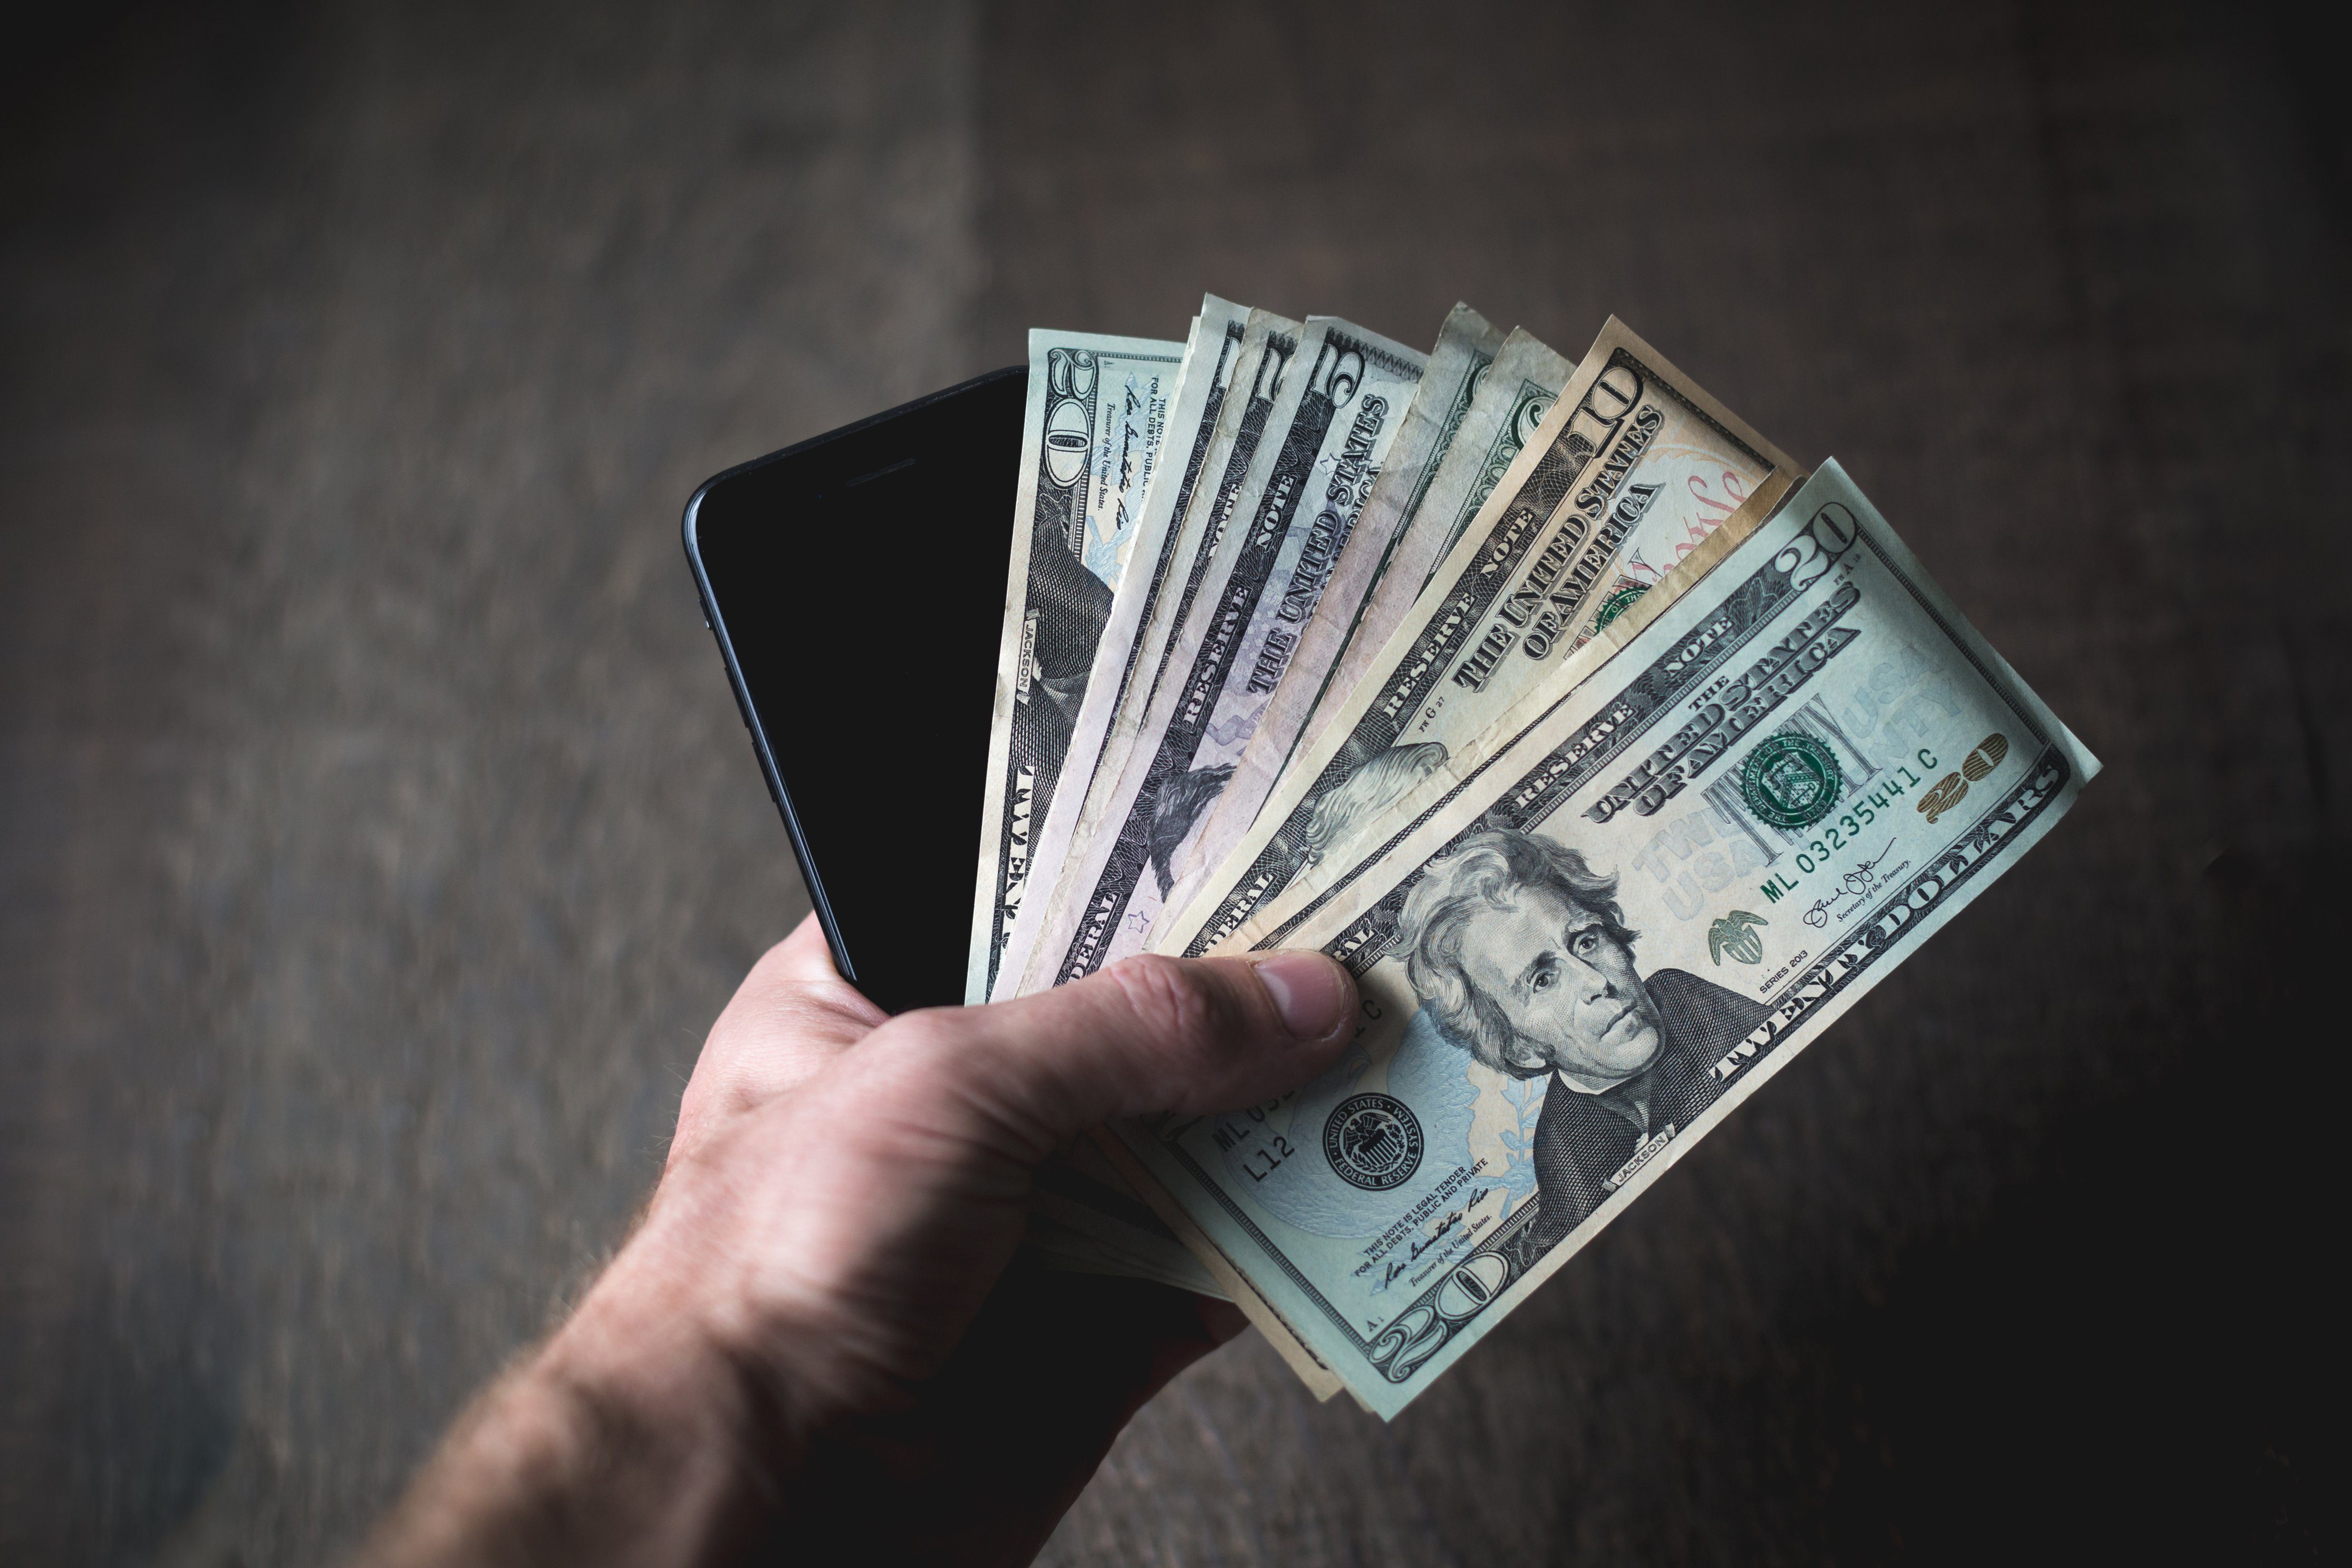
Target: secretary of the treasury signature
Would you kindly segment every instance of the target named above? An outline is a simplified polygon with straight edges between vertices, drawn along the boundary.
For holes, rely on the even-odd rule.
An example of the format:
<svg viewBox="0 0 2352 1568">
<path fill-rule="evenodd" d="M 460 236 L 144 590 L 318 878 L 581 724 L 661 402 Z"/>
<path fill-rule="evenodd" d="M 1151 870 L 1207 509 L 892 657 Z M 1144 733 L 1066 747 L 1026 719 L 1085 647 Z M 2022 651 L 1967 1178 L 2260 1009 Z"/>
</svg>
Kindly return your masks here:
<svg viewBox="0 0 2352 1568">
<path fill-rule="evenodd" d="M 1802 914 L 1805 924 L 1817 928 L 1824 925 L 1832 915 L 1843 923 L 1910 865 L 1910 862 L 1902 862 L 1882 875 L 1875 870 L 1891 852 L 1894 841 L 1891 838 L 1877 856 L 1846 872 L 1842 878 L 1842 892 L 1816 901 Z"/>
</svg>

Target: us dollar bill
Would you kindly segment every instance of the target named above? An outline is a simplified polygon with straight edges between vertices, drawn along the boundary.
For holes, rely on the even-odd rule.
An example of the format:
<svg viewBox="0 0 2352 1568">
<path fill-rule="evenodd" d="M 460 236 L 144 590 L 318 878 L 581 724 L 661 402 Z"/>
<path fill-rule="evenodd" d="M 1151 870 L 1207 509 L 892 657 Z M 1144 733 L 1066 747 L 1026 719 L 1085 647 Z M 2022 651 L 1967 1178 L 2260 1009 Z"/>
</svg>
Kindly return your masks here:
<svg viewBox="0 0 2352 1568">
<path fill-rule="evenodd" d="M 1139 511 L 1129 568 L 1121 577 L 1080 706 L 1057 788 L 1040 830 L 1034 831 L 1029 873 L 1031 886 L 1053 886 L 1071 826 L 1090 784 L 1113 718 L 1137 672 L 1155 604 L 1172 577 L 1180 583 L 1181 522 L 1207 457 L 1242 349 L 1249 311 L 1209 295 L 1191 324 L 1167 418 L 1168 435 Z M 1222 1293 L 1212 1275 L 1110 1168 L 1100 1151 L 1083 1144 L 1041 1166 L 1031 1201 L 1027 1244 L 1034 1254 L 1057 1269 L 1146 1278 L 1213 1296 Z M 1018 920 L 999 967 L 1019 965 L 1024 953 Z"/>
<path fill-rule="evenodd" d="M 1033 992 L 1092 973 L 1116 957 L 1141 950 L 1172 882 L 1177 862 L 1262 716 L 1394 439 L 1426 363 L 1423 354 L 1335 319 L 1312 318 L 1241 492 L 1235 528 L 1223 538 L 1110 805 L 1105 826 L 1071 862 L 1073 897 L 1055 896 L 1019 984 Z"/>
<path fill-rule="evenodd" d="M 1319 736 L 1412 609 L 1442 562 L 1452 553 L 1521 453 L 1548 419 L 1577 366 L 1524 330 L 1515 329 L 1481 382 L 1457 443 L 1449 448 L 1433 478 L 1418 524 L 1401 539 L 1390 569 L 1376 584 L 1301 729 L 1302 740 Z M 1286 770 L 1297 747 L 1281 764 Z"/>
<path fill-rule="evenodd" d="M 1423 501 L 1428 527 L 1417 527 L 1396 553 L 1393 576 L 1384 578 L 1367 611 L 1368 628 L 1379 605 L 1393 603 L 1398 618 L 1416 601 L 1442 562 L 1449 557 L 1517 457 L 1545 423 L 1577 366 L 1523 329 L 1515 329 L 1506 339 L 1490 370 L 1482 379 L 1455 444 L 1449 447 Z M 1377 652 L 1394 625 L 1392 619 L 1386 631 L 1361 645 L 1366 657 Z"/>
<path fill-rule="evenodd" d="M 1030 884 L 1042 892 L 1054 887 L 1075 825 L 1145 653 L 1163 589 L 1183 583 L 1183 517 L 1214 442 L 1221 413 L 1242 353 L 1250 311 L 1210 295 L 1192 325 L 1180 373 L 1169 404 L 1164 451 L 1140 502 L 1132 554 L 1136 568 L 1122 578 L 1095 656 L 1062 769 L 1066 787 L 1057 787 L 1045 811 L 1034 820 L 1027 873 Z M 1028 947 L 1018 918 L 998 966 L 1017 970 Z M 1045 902 L 1041 898 L 1024 901 L 1030 909 Z"/>
<path fill-rule="evenodd" d="M 1703 540 L 1719 527 L 1741 538 L 1788 492 L 1796 465 L 1612 317 L 1551 411 L 1415 604 L 1313 743 L 1295 756 L 1246 834 L 1189 907 L 1171 916 L 1157 946 L 1195 956 L 1236 932 L 1312 867 L 1345 865 L 1380 817 L 1496 722 L 1591 632 L 1594 588 L 1609 583 L 1627 549 L 1663 554 L 1651 539 Z M 1727 513 L 1711 507 L 1729 474 L 1745 497 Z"/>
<path fill-rule="evenodd" d="M 1445 321 L 1401 428 L 1358 518 L 1351 537 L 1297 643 L 1289 664 L 1225 786 L 1182 858 L 1166 908 L 1182 910 L 1253 822 L 1333 673 L 1334 664 L 1362 618 L 1368 595 L 1409 536 L 1414 518 L 1473 403 L 1478 385 L 1503 343 L 1503 335 L 1467 304 L 1456 304 Z"/>
<path fill-rule="evenodd" d="M 1710 570 L 1746 534 L 1745 529 L 1719 528 L 1631 604 L 1595 629 L 1539 684 L 1524 691 L 1503 716 L 1475 738 L 1454 750 L 1431 773 L 1401 792 L 1365 833 L 1353 840 L 1342 854 L 1316 861 L 1290 881 L 1280 894 L 1263 903 L 1225 941 L 1253 947 L 1264 943 L 1277 946 L 1331 901 L 1346 896 L 1349 888 L 1420 824 L 1444 808 L 1497 752 L 1559 707 L 1620 648 Z"/>
<path fill-rule="evenodd" d="M 1211 1297 L 1231 1298 L 1196 1256 L 1142 1199 L 1095 1144 L 1082 1139 L 1039 1167 L 1030 1197 L 1024 1242 L 1042 1261 L 1064 1270 L 1148 1279 Z"/>
<path fill-rule="evenodd" d="M 1260 309 L 1247 312 L 1226 392 L 1221 395 L 1210 443 L 1181 507 L 1172 508 L 1170 578 L 1147 612 L 1136 641 L 1133 668 L 1111 717 L 1088 785 L 1055 795 L 1034 841 L 1034 894 L 1026 901 L 1029 917 L 1019 920 L 1001 956 L 992 996 L 998 1000 L 1016 994 L 1045 916 L 1068 898 L 1073 847 L 1089 842 L 1105 815 L 1192 609 L 1222 542 L 1305 328 L 1299 323 Z"/>
<path fill-rule="evenodd" d="M 1276 1337 L 1386 1417 L 1402 1409 L 1753 1092 L 2047 833 L 2100 765 L 1963 618 L 1842 469 L 1832 463 L 1546 717 L 1498 752 L 1459 795 L 1289 941 L 1328 953 L 1358 976 L 1364 1021 L 1339 1063 L 1312 1084 L 1247 1112 L 1113 1129 L 1173 1228 L 1250 1288 L 1234 1294 Z"/>
<path fill-rule="evenodd" d="M 1033 329 L 1019 483 L 992 723 L 965 999 L 984 1000 L 1028 884 L 1032 829 L 1051 803 L 1098 644 L 1134 543 L 1138 507 L 1155 465 L 1169 396 L 1185 347 L 1181 343 Z"/>
<path fill-rule="evenodd" d="M 1267 750 L 1245 754 L 1236 778 L 1272 768 L 1250 818 L 1252 825 L 1299 751 L 1320 737 L 1420 598 L 1439 562 L 1451 553 L 1500 482 L 1551 412 L 1576 366 L 1522 329 L 1515 329 L 1481 381 L 1458 436 L 1444 455 L 1412 520 L 1401 535 L 1388 568 L 1374 584 L 1292 746 L 1277 759 Z M 1192 935 L 1208 914 L 1203 895 L 1212 883 L 1191 893 L 1179 915 L 1162 923 L 1164 932 Z M 1258 905 L 1244 930 L 1256 924 L 1305 884 L 1320 880 L 1328 857 L 1292 880 L 1286 894 Z"/>
</svg>

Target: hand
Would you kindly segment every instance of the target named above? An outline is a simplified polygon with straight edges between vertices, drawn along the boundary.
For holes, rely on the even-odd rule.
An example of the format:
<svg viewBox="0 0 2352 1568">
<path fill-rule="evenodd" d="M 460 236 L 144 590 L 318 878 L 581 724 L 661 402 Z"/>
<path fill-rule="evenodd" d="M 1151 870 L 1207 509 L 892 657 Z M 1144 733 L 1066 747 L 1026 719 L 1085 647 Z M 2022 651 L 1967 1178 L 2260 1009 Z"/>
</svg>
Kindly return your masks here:
<svg viewBox="0 0 2352 1568">
<path fill-rule="evenodd" d="M 1252 962 L 1129 959 L 1087 979 L 1012 1003 L 885 1017 L 836 974 L 814 918 L 760 961 L 712 1030 L 684 1097 L 669 1161 L 639 1229 L 556 1335 L 476 1403 L 362 1556 L 364 1563 L 700 1563 L 764 1555 L 1027 1563 L 1137 1407 L 1178 1371 L 1243 1326 L 1233 1308 L 1155 1284 L 1051 1271 L 1015 1259 L 1033 1171 L 1055 1148 L 1105 1121 L 1165 1110 L 1202 1113 L 1268 1099 L 1328 1065 L 1355 1023 L 1356 989 L 1342 967 L 1318 954 L 1282 954 Z"/>
</svg>

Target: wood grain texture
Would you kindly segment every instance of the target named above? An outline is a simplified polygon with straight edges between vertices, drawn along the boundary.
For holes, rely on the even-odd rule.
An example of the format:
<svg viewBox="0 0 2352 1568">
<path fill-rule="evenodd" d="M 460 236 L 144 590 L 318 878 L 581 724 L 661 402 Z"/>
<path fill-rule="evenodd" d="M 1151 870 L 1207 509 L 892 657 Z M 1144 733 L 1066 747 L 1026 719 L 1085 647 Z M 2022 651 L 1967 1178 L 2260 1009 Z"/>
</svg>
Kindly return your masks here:
<svg viewBox="0 0 2352 1568">
<path fill-rule="evenodd" d="M 122 8 L 54 22 L 10 63 L 0 162 L 0 1562 L 316 1563 L 351 1542 L 459 1405 L 589 1274 L 648 1186 L 701 1031 L 751 958 L 805 907 L 677 556 L 677 507 L 716 468 L 1019 356 L 1025 328 L 1172 332 L 1202 291 L 1425 339 L 1457 297 L 1575 353 L 1612 308 L 1792 453 L 1841 458 L 1977 622 L 2108 765 L 2061 832 L 1785 1073 L 1399 1422 L 1313 1404 L 1255 1341 L 1212 1357 L 1141 1415 L 1046 1551 L 1050 1563 L 1861 1561 L 2200 1546 L 2284 1562 L 2318 1554 L 2329 1044 L 2352 706 L 2342 424 L 2352 411 L 2352 172 L 2319 38 L 2280 16 L 2148 7 L 481 7 Z M 1345 239 L 1379 212 L 1405 214 L 1384 249 Z"/>
</svg>

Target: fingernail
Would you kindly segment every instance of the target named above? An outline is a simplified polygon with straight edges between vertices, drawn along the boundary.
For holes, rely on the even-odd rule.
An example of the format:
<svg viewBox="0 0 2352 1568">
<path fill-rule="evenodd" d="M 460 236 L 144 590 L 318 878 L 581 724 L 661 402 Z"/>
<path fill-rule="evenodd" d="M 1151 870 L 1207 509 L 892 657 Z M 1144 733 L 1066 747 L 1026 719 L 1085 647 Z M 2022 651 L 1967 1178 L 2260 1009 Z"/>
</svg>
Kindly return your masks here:
<svg viewBox="0 0 2352 1568">
<path fill-rule="evenodd" d="M 1278 953 L 1253 962 L 1254 969 L 1290 1033 L 1304 1040 L 1319 1040 L 1337 1031 L 1350 1004 L 1344 969 L 1318 953 Z"/>
</svg>

